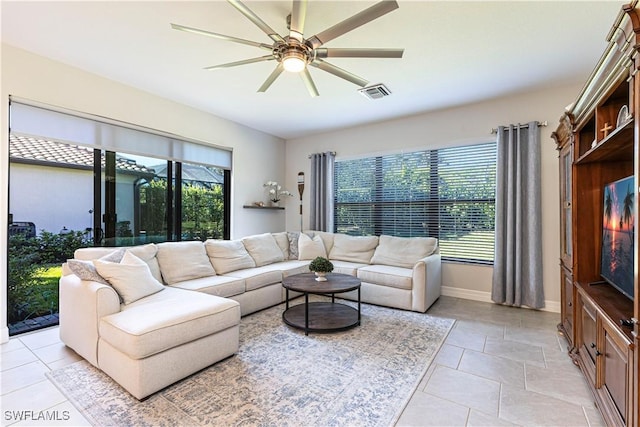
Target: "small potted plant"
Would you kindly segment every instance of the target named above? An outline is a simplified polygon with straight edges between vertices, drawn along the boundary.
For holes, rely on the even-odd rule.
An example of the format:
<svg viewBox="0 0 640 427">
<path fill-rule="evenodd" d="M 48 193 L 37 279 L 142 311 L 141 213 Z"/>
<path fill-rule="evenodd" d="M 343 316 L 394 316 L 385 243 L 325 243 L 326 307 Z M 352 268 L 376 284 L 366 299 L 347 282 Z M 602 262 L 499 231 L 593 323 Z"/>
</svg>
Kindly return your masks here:
<svg viewBox="0 0 640 427">
<path fill-rule="evenodd" d="M 316 281 L 327 281 L 326 273 L 333 271 L 334 266 L 327 258 L 321 257 L 317 257 L 313 259 L 309 265 L 309 270 L 316 273 Z"/>
</svg>

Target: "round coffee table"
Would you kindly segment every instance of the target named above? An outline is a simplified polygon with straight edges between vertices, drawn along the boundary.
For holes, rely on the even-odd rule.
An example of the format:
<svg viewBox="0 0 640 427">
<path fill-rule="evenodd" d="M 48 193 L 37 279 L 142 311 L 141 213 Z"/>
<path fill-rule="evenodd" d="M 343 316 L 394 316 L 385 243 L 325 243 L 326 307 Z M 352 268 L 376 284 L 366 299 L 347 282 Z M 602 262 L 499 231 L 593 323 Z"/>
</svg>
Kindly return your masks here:
<svg viewBox="0 0 640 427">
<path fill-rule="evenodd" d="M 346 330 L 356 326 L 360 325 L 361 315 L 360 290 L 361 280 L 348 274 L 330 273 L 326 275 L 327 281 L 316 281 L 314 273 L 303 273 L 284 278 L 282 284 L 286 291 L 286 308 L 283 314 L 283 320 L 287 325 L 304 330 L 306 336 L 310 332 L 329 332 Z M 335 302 L 335 294 L 347 292 L 357 290 L 358 298 L 357 302 L 358 306 L 357 310 L 350 306 Z M 289 306 L 289 290 L 303 293 L 305 301 L 301 304 Z M 309 294 L 322 295 L 331 295 L 331 301 L 321 302 L 309 302 Z"/>
</svg>

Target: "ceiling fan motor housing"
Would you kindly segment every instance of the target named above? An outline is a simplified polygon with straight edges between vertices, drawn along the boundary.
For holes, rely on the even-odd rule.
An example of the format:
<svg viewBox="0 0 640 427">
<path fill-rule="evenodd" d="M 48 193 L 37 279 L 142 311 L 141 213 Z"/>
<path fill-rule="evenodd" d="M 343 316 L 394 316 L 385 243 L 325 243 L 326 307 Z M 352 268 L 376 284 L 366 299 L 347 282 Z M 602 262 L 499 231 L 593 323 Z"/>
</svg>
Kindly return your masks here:
<svg viewBox="0 0 640 427">
<path fill-rule="evenodd" d="M 273 50 L 273 54 L 276 59 L 284 65 L 287 60 L 295 60 L 302 61 L 303 67 L 313 61 L 314 57 L 312 49 L 304 43 L 300 43 L 297 39 L 287 37 L 286 43 L 277 43 Z"/>
</svg>

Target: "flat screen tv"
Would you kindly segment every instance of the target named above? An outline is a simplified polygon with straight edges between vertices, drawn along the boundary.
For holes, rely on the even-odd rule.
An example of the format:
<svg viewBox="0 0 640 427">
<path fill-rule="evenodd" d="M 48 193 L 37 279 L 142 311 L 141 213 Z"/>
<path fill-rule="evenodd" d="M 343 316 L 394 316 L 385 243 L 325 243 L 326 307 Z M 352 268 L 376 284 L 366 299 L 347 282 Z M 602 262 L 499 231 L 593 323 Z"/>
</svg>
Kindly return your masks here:
<svg viewBox="0 0 640 427">
<path fill-rule="evenodd" d="M 630 299 L 634 299 L 634 286 L 633 282 L 634 276 L 634 239 L 635 219 L 633 214 L 634 202 L 634 178 L 631 176 L 605 185 L 604 189 L 603 218 L 600 274 L 604 280 L 613 286 Z"/>
</svg>

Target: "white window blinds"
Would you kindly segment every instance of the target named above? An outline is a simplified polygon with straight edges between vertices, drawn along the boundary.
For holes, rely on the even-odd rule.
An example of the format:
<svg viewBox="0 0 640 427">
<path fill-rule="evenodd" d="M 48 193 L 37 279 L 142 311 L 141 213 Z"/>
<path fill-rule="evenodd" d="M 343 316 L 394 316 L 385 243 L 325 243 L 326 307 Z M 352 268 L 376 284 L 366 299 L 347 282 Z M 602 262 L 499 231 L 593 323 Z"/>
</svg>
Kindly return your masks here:
<svg viewBox="0 0 640 427">
<path fill-rule="evenodd" d="M 492 143 L 379 156 L 353 160 L 336 161 L 335 176 L 335 217 L 336 231 L 356 235 L 377 235 L 384 234 L 404 237 L 425 236 L 438 237 L 443 260 L 489 264 L 493 262 L 494 239 L 496 155 L 496 143 Z"/>
<path fill-rule="evenodd" d="M 117 152 L 122 152 L 184 162 L 200 163 L 225 169 L 231 169 L 232 152 L 230 148 L 209 145 L 168 134 L 139 127 L 100 117 L 80 114 L 46 106 L 32 104 L 11 98 L 10 109 L 10 131 L 18 135 L 42 137 L 52 140 Z"/>
</svg>

